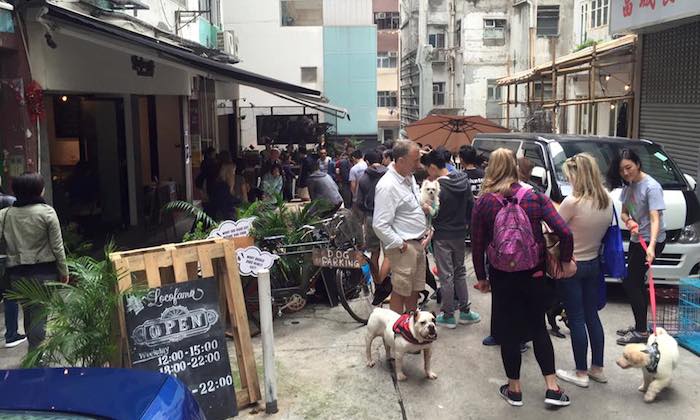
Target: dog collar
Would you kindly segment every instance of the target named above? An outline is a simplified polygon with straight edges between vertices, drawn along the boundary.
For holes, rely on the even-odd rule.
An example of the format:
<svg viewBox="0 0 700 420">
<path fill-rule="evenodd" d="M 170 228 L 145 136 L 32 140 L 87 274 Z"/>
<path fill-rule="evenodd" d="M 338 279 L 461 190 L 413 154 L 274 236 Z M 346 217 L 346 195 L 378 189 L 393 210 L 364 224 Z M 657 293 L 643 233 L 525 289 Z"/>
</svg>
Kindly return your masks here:
<svg viewBox="0 0 700 420">
<path fill-rule="evenodd" d="M 435 340 L 425 340 L 424 342 L 420 342 L 415 338 L 411 332 L 410 327 L 410 320 L 412 316 L 412 313 L 406 313 L 401 315 L 397 321 L 394 324 L 392 329 L 395 334 L 395 336 L 400 335 L 409 342 L 416 345 L 427 344 Z"/>
<path fill-rule="evenodd" d="M 656 373 L 660 359 L 660 352 L 658 348 L 658 342 L 654 342 L 650 345 L 652 346 L 648 346 L 641 352 L 649 354 L 650 358 L 650 363 L 646 366 L 646 370 L 650 373 Z"/>
</svg>

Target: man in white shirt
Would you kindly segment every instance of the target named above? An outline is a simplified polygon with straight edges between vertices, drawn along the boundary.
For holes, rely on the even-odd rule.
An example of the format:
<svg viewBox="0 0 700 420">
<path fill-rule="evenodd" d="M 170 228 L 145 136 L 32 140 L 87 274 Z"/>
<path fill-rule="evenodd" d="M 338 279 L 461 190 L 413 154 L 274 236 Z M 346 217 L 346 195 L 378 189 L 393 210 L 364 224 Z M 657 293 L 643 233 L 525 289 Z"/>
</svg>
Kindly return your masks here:
<svg viewBox="0 0 700 420">
<path fill-rule="evenodd" d="M 324 173 L 329 173 L 330 176 L 330 174 L 328 168 L 332 161 L 332 158 L 328 156 L 327 151 L 327 149 L 323 148 L 322 147 L 319 151 L 319 157 L 318 162 L 320 171 Z"/>
<path fill-rule="evenodd" d="M 352 198 L 353 203 L 357 194 L 358 184 L 359 179 L 361 178 L 368 166 L 363 158 L 363 154 L 361 150 L 356 150 L 352 153 L 351 157 L 353 164 L 349 174 L 349 179 L 353 200 Z"/>
<path fill-rule="evenodd" d="M 393 150 L 394 163 L 390 165 L 387 172 L 379 181 L 376 187 L 373 220 L 373 229 L 383 245 L 385 258 L 389 259 L 392 271 L 392 290 L 390 309 L 398 313 L 417 309 L 417 303 L 419 292 L 425 289 L 425 275 L 426 267 L 425 248 L 429 242 L 429 238 L 426 234 L 427 226 L 425 214 L 420 203 L 420 192 L 412 173 L 420 166 L 420 152 L 416 144 L 410 141 L 396 141 Z"/>
</svg>

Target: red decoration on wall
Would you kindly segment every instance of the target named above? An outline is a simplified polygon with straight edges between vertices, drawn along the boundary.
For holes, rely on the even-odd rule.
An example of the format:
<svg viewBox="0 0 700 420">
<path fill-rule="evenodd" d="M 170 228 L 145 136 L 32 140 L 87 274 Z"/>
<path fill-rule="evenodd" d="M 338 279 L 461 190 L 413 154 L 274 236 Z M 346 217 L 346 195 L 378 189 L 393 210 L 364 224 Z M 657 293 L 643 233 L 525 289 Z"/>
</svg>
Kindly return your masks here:
<svg viewBox="0 0 700 420">
<path fill-rule="evenodd" d="M 31 117 L 33 123 L 35 123 L 44 117 L 45 113 L 43 101 L 43 90 L 37 81 L 31 81 L 27 87 L 25 94 L 29 116 Z"/>
</svg>

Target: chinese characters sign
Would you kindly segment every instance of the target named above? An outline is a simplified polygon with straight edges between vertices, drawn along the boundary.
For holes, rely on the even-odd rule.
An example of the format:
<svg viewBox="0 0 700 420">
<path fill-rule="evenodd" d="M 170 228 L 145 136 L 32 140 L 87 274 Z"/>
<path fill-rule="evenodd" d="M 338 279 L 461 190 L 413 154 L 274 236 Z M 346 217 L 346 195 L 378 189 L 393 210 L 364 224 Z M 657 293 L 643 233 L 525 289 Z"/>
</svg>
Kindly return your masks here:
<svg viewBox="0 0 700 420">
<path fill-rule="evenodd" d="M 696 0 L 611 0 L 611 13 L 610 34 L 616 34 L 634 31 L 643 28 L 700 14 L 700 1 Z"/>
</svg>

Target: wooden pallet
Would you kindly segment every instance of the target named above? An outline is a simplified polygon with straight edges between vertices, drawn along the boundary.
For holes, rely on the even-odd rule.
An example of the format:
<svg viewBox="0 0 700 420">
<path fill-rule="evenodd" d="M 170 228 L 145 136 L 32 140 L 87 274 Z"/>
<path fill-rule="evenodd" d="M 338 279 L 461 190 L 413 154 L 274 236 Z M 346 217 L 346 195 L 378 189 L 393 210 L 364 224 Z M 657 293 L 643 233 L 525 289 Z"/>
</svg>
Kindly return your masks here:
<svg viewBox="0 0 700 420">
<path fill-rule="evenodd" d="M 254 354 L 251 341 L 247 314 L 237 262 L 236 249 L 253 245 L 253 238 L 236 238 L 232 239 L 214 239 L 173 244 L 110 254 L 110 258 L 119 276 L 119 292 L 127 291 L 134 285 L 146 285 L 150 288 L 159 287 L 166 284 L 186 281 L 197 278 L 200 269 L 202 277 L 216 277 L 219 282 L 219 290 L 226 290 L 220 297 L 221 314 L 228 314 L 232 330 L 242 389 L 236 391 L 237 402 L 239 409 L 259 401 L 261 396 Z M 112 364 L 116 367 L 123 366 L 132 367 L 129 355 L 124 309 L 123 305 L 119 305 L 119 325 L 120 335 L 117 339 L 119 350 L 119 359 Z M 221 316 L 224 321 L 227 316 Z"/>
</svg>

